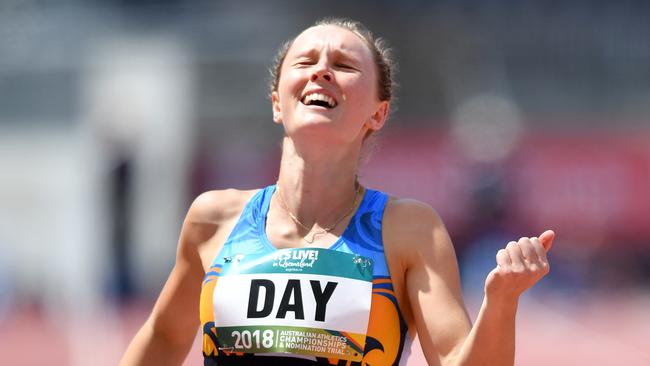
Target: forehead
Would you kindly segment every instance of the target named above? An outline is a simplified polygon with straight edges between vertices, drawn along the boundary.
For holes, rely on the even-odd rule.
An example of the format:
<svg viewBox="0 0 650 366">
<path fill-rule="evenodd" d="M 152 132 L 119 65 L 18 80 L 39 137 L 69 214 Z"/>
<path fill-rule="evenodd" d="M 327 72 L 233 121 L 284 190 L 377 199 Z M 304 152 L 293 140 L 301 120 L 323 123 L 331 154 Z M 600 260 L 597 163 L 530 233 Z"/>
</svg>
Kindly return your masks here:
<svg viewBox="0 0 650 366">
<path fill-rule="evenodd" d="M 334 25 L 322 25 L 312 27 L 307 29 L 297 36 L 293 42 L 288 54 L 298 54 L 315 50 L 319 51 L 325 48 L 332 51 L 337 51 L 353 55 L 371 60 L 371 52 L 365 41 L 359 36 L 350 30 Z"/>
</svg>

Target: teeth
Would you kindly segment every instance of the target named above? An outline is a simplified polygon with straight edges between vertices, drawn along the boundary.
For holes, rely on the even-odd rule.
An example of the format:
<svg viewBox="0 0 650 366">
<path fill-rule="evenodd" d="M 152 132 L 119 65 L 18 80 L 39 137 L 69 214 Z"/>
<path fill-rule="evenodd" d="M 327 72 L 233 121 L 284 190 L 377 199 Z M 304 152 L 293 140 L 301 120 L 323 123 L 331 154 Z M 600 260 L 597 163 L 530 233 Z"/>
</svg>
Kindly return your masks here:
<svg viewBox="0 0 650 366">
<path fill-rule="evenodd" d="M 326 102 L 330 108 L 336 107 L 336 103 L 333 98 L 330 97 L 326 95 L 319 93 L 313 93 L 304 97 L 303 102 L 303 103 L 307 105 L 311 104 L 312 101 L 317 101 L 315 100 Z"/>
</svg>

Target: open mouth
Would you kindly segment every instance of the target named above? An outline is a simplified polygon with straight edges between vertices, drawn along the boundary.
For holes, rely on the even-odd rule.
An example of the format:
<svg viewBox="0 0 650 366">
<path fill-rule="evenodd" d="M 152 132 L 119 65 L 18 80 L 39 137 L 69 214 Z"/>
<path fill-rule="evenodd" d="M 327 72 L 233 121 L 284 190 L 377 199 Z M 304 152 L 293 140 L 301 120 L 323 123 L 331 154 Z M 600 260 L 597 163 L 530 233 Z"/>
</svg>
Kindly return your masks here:
<svg viewBox="0 0 650 366">
<path fill-rule="evenodd" d="M 319 106 L 324 107 L 329 109 L 334 108 L 338 105 L 335 99 L 331 97 L 324 94 L 318 93 L 311 93 L 302 98 L 301 101 L 304 105 L 311 106 Z"/>
</svg>

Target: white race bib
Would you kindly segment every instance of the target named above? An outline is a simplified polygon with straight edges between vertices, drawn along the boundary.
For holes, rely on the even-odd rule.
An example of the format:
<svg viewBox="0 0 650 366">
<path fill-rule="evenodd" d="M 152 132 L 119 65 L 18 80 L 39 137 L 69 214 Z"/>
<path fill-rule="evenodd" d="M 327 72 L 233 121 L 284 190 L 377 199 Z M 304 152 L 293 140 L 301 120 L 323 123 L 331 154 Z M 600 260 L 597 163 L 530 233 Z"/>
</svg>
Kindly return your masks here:
<svg viewBox="0 0 650 366">
<path fill-rule="evenodd" d="M 266 255 L 239 255 L 227 258 L 214 291 L 213 302 L 217 337 L 222 348 L 234 352 L 254 353 L 281 352 L 358 361 L 362 360 L 369 317 L 372 287 L 372 261 L 365 257 L 332 250 L 299 248 L 282 250 Z"/>
</svg>

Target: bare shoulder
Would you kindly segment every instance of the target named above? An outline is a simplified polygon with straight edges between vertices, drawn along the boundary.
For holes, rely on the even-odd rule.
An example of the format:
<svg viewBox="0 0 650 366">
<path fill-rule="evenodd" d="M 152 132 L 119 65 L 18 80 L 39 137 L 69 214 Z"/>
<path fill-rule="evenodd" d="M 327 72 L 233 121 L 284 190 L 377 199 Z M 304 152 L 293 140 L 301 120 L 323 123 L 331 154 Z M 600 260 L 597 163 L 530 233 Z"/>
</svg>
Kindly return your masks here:
<svg viewBox="0 0 650 366">
<path fill-rule="evenodd" d="M 205 192 L 196 197 L 188 211 L 186 219 L 186 223 L 196 224 L 219 225 L 219 224 L 232 219 L 240 214 L 246 204 L 258 190 L 248 190 L 226 189 L 224 190 L 213 190 Z"/>
<path fill-rule="evenodd" d="M 422 237 L 431 235 L 436 231 L 441 230 L 445 230 L 443 222 L 439 215 L 430 205 L 414 199 L 400 198 L 391 197 L 386 207 L 384 215 L 384 221 L 390 233 L 398 236 L 402 238 L 406 241 L 413 241 L 411 239 L 418 239 L 414 241 L 421 241 Z"/>
<path fill-rule="evenodd" d="M 385 217 L 394 224 L 400 224 L 395 229 L 406 231 L 403 235 L 415 230 L 428 230 L 434 227 L 444 225 L 438 213 L 429 205 L 423 202 L 414 199 L 391 197 L 388 202 L 385 211 Z"/>
<path fill-rule="evenodd" d="M 245 190 L 228 189 L 207 191 L 201 194 L 193 201 L 184 220 L 180 238 L 178 254 L 187 258 L 198 256 L 204 268 L 210 263 L 218 251 L 225 237 L 236 221 L 247 203 L 258 190 Z"/>
<path fill-rule="evenodd" d="M 429 205 L 420 201 L 413 199 L 391 197 L 385 209 L 383 226 L 385 245 L 396 246 L 401 250 L 393 250 L 393 252 L 401 253 L 402 259 L 409 263 L 421 260 L 423 255 L 430 256 L 442 251 L 446 252 L 453 249 L 447 231 L 439 214 Z"/>
</svg>

